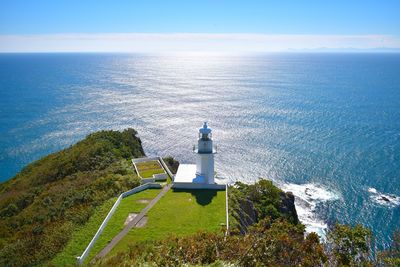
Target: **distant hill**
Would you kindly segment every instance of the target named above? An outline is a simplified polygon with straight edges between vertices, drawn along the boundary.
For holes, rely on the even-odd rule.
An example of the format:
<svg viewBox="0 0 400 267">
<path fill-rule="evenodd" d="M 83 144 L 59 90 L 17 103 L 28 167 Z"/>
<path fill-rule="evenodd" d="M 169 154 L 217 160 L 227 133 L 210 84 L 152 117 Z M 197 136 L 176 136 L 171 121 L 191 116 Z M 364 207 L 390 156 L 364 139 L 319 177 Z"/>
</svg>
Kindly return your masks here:
<svg viewBox="0 0 400 267">
<path fill-rule="evenodd" d="M 400 53 L 400 49 L 398 48 L 388 48 L 384 47 L 370 48 L 361 48 L 345 47 L 339 48 L 321 47 L 317 47 L 319 48 L 315 48 L 293 49 L 288 49 L 287 52 L 292 52 L 303 53 L 301 52 L 310 53 Z"/>
</svg>

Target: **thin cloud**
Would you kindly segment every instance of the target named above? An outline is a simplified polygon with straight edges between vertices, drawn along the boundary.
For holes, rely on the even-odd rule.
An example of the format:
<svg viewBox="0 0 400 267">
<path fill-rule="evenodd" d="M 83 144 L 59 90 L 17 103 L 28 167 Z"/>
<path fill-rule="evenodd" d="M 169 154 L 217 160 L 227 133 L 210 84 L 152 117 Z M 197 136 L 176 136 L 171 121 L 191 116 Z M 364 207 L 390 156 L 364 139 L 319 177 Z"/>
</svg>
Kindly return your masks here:
<svg viewBox="0 0 400 267">
<path fill-rule="evenodd" d="M 330 49 L 334 50 L 351 49 L 367 50 L 372 49 L 400 49 L 400 37 L 388 35 L 284 35 L 252 34 L 219 34 L 197 33 L 169 33 L 165 34 L 157 33 L 106 33 L 102 34 L 57 34 L 35 35 L 0 35 L 0 52 L 144 52 L 148 53 L 179 52 L 202 52 L 235 53 L 258 52 L 273 52 L 297 50 Z"/>
</svg>

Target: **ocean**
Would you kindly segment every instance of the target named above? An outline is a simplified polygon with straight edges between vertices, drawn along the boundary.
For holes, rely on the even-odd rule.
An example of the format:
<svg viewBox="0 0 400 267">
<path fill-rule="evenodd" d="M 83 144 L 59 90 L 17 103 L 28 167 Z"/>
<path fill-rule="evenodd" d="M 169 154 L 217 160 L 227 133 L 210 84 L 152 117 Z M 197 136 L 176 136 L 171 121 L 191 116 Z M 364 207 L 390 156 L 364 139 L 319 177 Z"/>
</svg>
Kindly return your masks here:
<svg viewBox="0 0 400 267">
<path fill-rule="evenodd" d="M 192 146 L 196 143 L 198 129 L 205 120 L 213 130 L 214 142 L 219 146 L 215 164 L 218 176 L 234 181 L 253 182 L 261 177 L 273 180 L 277 185 L 296 194 L 296 206 L 301 220 L 306 224 L 308 231 L 316 231 L 323 236 L 328 226 L 337 221 L 343 223 L 361 223 L 374 231 L 378 245 L 388 245 L 393 231 L 400 226 L 400 54 L 350 54 L 324 53 L 307 54 L 284 53 L 280 54 L 246 55 L 177 54 L 163 55 L 115 54 L 0 54 L 0 180 L 4 181 L 12 177 L 27 164 L 41 157 L 69 146 L 94 131 L 105 129 L 122 129 L 130 127 L 137 129 L 142 140 L 147 155 L 171 155 L 183 163 L 195 162 Z"/>
</svg>

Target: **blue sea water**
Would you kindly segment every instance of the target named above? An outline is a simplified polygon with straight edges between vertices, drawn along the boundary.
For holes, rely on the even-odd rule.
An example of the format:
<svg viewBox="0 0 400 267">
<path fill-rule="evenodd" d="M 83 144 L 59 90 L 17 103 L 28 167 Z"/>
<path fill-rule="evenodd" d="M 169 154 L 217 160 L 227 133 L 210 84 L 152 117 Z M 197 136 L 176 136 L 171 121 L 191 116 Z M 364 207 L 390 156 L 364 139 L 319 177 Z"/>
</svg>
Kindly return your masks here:
<svg viewBox="0 0 400 267">
<path fill-rule="evenodd" d="M 25 165 L 47 154 L 69 146 L 89 133 L 102 129 L 121 129 L 132 127 L 138 130 L 147 155 L 172 155 L 182 162 L 193 162 L 192 145 L 196 142 L 197 130 L 205 120 L 214 129 L 213 134 L 219 152 L 216 158 L 216 168 L 218 175 L 233 181 L 239 180 L 249 182 L 265 177 L 273 180 L 282 187 L 295 193 L 298 212 L 310 230 L 323 231 L 331 222 L 361 223 L 373 229 L 379 244 L 387 244 L 394 229 L 400 226 L 400 54 L 276 54 L 241 56 L 195 55 L 61 54 L 0 54 L 0 180 L 6 180 L 13 176 Z"/>
</svg>

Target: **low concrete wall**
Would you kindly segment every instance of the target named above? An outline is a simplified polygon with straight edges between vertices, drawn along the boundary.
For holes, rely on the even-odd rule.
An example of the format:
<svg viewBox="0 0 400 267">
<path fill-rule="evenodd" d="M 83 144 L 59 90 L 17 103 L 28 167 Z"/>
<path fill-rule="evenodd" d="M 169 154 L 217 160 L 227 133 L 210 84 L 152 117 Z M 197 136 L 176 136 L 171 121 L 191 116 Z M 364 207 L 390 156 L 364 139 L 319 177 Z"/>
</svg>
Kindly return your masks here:
<svg viewBox="0 0 400 267">
<path fill-rule="evenodd" d="M 141 184 L 152 183 L 156 182 L 155 181 L 155 179 L 153 178 L 141 178 Z"/>
<path fill-rule="evenodd" d="M 148 183 L 134 188 L 128 191 L 122 193 L 121 196 L 124 198 L 138 192 L 148 189 L 160 189 L 162 188 L 161 184 L 155 183 Z"/>
<path fill-rule="evenodd" d="M 155 188 L 158 189 L 163 187 L 160 184 L 156 183 L 147 183 L 142 185 L 141 185 L 130 190 L 125 192 L 121 193 L 105 218 L 94 236 L 84 251 L 81 256 L 77 257 L 78 263 L 81 264 L 85 259 L 88 255 L 91 249 L 103 231 L 107 224 L 109 220 L 119 205 L 122 199 L 128 196 L 133 194 L 147 189 L 151 189 Z"/>
<path fill-rule="evenodd" d="M 228 190 L 228 186 L 226 183 L 225 187 L 226 186 L 226 214 L 226 231 L 225 236 L 229 235 L 229 199 Z"/>
<path fill-rule="evenodd" d="M 153 179 L 154 177 L 155 181 L 162 181 L 167 179 L 168 175 L 165 173 L 160 173 L 158 174 L 153 174 Z"/>
<path fill-rule="evenodd" d="M 141 184 L 152 183 L 156 182 L 163 181 L 167 180 L 168 176 L 166 173 L 162 173 L 158 174 L 153 174 L 153 177 L 151 178 L 141 178 Z"/>
<path fill-rule="evenodd" d="M 132 159 L 133 164 L 134 163 L 137 163 L 149 161 L 158 161 L 159 159 L 159 157 L 149 157 L 151 158 L 145 157 L 141 157 L 143 158 L 138 158 Z"/>
</svg>

